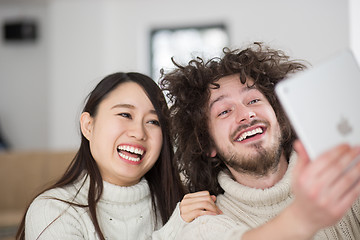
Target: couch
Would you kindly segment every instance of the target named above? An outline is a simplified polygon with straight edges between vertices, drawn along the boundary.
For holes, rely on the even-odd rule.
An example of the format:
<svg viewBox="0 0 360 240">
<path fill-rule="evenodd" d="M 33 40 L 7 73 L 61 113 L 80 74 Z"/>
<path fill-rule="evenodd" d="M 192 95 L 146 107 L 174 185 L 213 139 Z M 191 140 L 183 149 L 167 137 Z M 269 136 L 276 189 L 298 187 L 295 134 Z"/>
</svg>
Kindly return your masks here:
<svg viewBox="0 0 360 240">
<path fill-rule="evenodd" d="M 0 240 L 8 240 L 15 239 L 15 234 L 22 217 L 28 205 L 36 194 L 38 193 L 47 186 L 52 183 L 63 174 L 69 164 L 75 155 L 74 151 L 59 152 L 49 151 L 22 151 L 18 152 L 11 151 L 7 152 L 0 152 L 0 188 L 1 192 L 0 197 Z"/>
</svg>

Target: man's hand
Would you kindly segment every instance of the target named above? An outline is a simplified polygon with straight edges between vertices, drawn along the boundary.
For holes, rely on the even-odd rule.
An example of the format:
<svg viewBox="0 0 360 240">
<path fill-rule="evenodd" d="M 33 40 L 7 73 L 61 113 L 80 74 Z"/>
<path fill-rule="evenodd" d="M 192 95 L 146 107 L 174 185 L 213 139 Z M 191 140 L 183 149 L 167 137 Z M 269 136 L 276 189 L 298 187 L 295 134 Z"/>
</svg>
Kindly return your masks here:
<svg viewBox="0 0 360 240">
<path fill-rule="evenodd" d="M 326 152 L 313 161 L 310 161 L 303 145 L 298 141 L 293 145 L 298 155 L 298 159 L 297 164 L 294 169 L 292 187 L 295 195 L 295 199 L 291 207 L 294 211 L 294 216 L 303 230 L 313 234 L 325 227 L 331 226 L 337 223 L 351 207 L 360 194 L 360 147 L 351 147 L 345 144 L 337 146 Z"/>
</svg>

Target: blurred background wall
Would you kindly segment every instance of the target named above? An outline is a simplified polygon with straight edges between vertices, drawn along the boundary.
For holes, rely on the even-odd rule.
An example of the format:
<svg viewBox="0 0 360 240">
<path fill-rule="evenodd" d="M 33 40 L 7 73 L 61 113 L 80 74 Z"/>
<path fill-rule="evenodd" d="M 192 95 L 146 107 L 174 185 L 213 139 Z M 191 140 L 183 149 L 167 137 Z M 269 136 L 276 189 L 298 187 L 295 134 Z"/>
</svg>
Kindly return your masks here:
<svg viewBox="0 0 360 240">
<path fill-rule="evenodd" d="M 79 140 L 78 120 L 86 95 L 103 76 L 116 71 L 139 71 L 150 75 L 150 53 L 149 44 L 151 31 L 156 28 L 224 24 L 227 28 L 230 39 L 229 47 L 241 47 L 255 41 L 264 42 L 274 48 L 282 49 L 294 58 L 307 59 L 313 66 L 344 48 L 351 47 L 360 60 L 360 35 L 359 18 L 360 8 L 358 0 L 228 0 L 224 1 L 204 0 L 186 0 L 178 1 L 154 0 L 0 0 L 0 24 L 13 19 L 34 19 L 38 26 L 38 36 L 35 41 L 24 43 L 6 42 L 2 37 L 0 44 L 0 128 L 3 136 L 14 150 L 70 150 L 78 148 Z"/>
</svg>

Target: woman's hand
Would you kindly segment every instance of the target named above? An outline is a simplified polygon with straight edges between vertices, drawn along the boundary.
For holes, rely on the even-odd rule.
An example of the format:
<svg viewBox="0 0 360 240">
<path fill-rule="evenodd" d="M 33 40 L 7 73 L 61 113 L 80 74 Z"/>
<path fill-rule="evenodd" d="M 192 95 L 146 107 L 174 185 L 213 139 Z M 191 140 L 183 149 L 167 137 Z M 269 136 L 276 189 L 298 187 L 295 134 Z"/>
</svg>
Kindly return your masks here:
<svg viewBox="0 0 360 240">
<path fill-rule="evenodd" d="M 213 215 L 222 214 L 221 210 L 217 207 L 215 203 L 216 199 L 216 196 L 212 195 L 210 195 L 208 191 L 199 191 L 201 192 L 190 193 L 185 195 L 180 204 L 180 214 L 182 218 L 185 222 L 190 222 L 194 220 L 196 218 L 203 215 Z"/>
</svg>

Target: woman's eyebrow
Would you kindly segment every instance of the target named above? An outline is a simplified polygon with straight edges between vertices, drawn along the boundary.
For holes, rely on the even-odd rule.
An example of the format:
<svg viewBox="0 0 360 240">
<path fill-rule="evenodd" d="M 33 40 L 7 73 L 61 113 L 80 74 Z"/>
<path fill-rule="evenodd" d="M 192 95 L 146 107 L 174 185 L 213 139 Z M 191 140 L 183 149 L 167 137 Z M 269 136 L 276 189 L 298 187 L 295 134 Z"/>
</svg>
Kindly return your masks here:
<svg viewBox="0 0 360 240">
<path fill-rule="evenodd" d="M 111 109 L 118 108 L 128 108 L 133 109 L 136 107 L 134 105 L 128 104 L 117 104 L 112 107 L 111 108 Z"/>
<path fill-rule="evenodd" d="M 156 110 L 153 109 L 149 111 L 149 113 L 157 115 L 157 114 Z"/>
<path fill-rule="evenodd" d="M 124 108 L 135 109 L 136 107 L 134 105 L 130 104 L 118 104 L 114 105 L 111 109 L 120 108 Z M 148 113 L 152 114 L 157 115 L 157 113 L 155 109 L 152 109 L 148 111 L 150 112 Z"/>
</svg>

